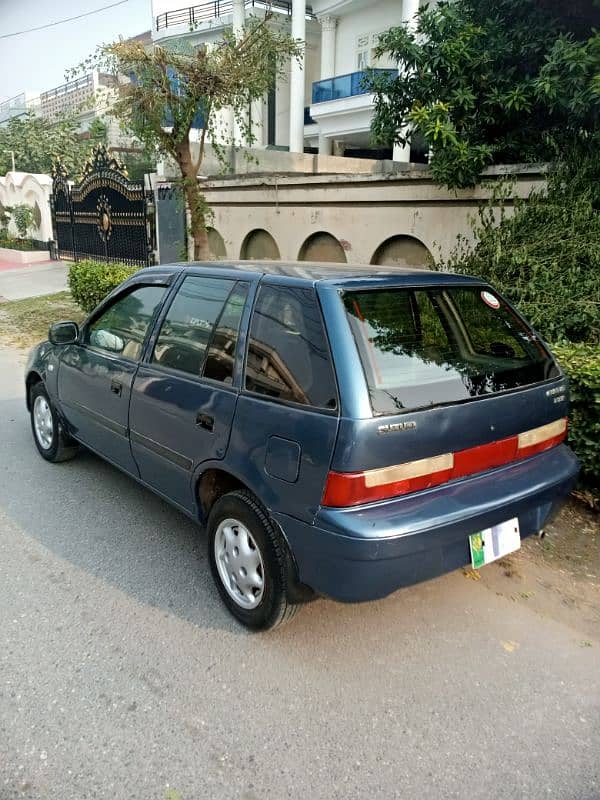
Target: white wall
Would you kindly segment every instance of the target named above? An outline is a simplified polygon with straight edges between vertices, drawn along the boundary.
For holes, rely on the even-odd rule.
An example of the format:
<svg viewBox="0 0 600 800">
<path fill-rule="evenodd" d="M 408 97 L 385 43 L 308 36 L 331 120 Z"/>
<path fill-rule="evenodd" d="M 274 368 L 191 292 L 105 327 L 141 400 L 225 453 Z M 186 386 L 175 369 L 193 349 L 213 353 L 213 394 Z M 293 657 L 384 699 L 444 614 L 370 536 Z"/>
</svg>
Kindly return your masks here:
<svg viewBox="0 0 600 800">
<path fill-rule="evenodd" d="M 357 9 L 347 16 L 340 16 L 336 33 L 336 75 L 341 75 L 357 71 L 357 40 L 360 35 L 381 33 L 402 22 L 402 0 L 377 0 L 377 2 L 366 3 L 364 9 Z"/>
<path fill-rule="evenodd" d="M 8 172 L 5 177 L 0 177 L 0 202 L 4 207 L 25 204 L 33 208 L 36 202 L 40 210 L 41 220 L 40 226 L 29 231 L 29 237 L 46 241 L 52 238 L 52 226 L 49 200 L 52 188 L 52 179 L 48 175 L 17 172 Z M 11 218 L 9 225 L 9 233 L 15 236 L 19 235 L 15 225 Z"/>
</svg>

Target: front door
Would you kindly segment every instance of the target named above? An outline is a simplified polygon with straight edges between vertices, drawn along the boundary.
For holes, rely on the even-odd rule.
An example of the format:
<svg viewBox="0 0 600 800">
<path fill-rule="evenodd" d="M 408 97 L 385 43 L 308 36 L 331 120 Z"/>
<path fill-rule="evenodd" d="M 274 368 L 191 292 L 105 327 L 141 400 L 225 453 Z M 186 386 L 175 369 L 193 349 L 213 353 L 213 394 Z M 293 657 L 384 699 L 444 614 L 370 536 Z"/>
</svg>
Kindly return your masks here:
<svg viewBox="0 0 600 800">
<path fill-rule="evenodd" d="M 143 480 L 172 501 L 189 511 L 194 509 L 192 478 L 198 464 L 205 460 L 223 458 L 227 448 L 239 390 L 234 384 L 238 333 L 249 284 L 231 279 L 190 275 L 185 278 L 164 318 L 153 349 L 136 374 L 131 398 L 130 419 L 131 448 Z"/>
<path fill-rule="evenodd" d="M 131 453 L 128 432 L 128 418 L 131 388 L 143 350 L 145 339 L 166 290 L 164 286 L 136 286 L 120 295 L 82 330 L 81 342 L 64 348 L 60 361 L 58 377 L 58 393 L 62 409 L 73 433 L 80 441 L 120 467 L 137 476 L 138 471 Z"/>
</svg>

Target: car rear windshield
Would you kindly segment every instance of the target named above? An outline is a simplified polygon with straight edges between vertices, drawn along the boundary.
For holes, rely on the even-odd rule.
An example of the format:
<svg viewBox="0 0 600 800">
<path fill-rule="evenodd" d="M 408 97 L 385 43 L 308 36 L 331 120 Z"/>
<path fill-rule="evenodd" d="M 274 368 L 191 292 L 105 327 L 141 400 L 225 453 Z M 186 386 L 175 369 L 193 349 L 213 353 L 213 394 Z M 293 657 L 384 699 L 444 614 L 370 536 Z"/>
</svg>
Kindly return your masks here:
<svg viewBox="0 0 600 800">
<path fill-rule="evenodd" d="M 529 385 L 555 377 L 560 374 L 551 356 L 537 336 L 494 291 L 481 286 L 453 287 L 416 289 L 394 288 L 344 292 L 343 299 L 348 318 L 366 374 L 374 414 L 381 415 L 467 400 Z"/>
</svg>

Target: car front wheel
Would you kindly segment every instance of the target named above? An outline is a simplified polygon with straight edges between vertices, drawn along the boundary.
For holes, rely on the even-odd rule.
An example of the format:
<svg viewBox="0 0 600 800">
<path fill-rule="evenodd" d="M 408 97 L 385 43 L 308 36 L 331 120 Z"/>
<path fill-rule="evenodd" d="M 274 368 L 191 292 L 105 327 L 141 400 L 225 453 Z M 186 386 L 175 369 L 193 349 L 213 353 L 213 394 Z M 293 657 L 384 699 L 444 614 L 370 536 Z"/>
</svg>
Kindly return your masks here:
<svg viewBox="0 0 600 800">
<path fill-rule="evenodd" d="M 210 512 L 208 524 L 208 553 L 213 577 L 223 601 L 233 615 L 249 629 L 266 631 L 291 621 L 301 605 L 290 600 L 291 559 L 285 541 L 263 508 L 249 492 L 239 490 L 225 495 L 217 501 Z"/>
<path fill-rule="evenodd" d="M 74 457 L 78 450 L 77 444 L 66 435 L 53 407 L 43 384 L 39 382 L 32 387 L 30 396 L 31 422 L 34 441 L 39 452 L 44 459 L 51 462 L 61 462 Z"/>
</svg>

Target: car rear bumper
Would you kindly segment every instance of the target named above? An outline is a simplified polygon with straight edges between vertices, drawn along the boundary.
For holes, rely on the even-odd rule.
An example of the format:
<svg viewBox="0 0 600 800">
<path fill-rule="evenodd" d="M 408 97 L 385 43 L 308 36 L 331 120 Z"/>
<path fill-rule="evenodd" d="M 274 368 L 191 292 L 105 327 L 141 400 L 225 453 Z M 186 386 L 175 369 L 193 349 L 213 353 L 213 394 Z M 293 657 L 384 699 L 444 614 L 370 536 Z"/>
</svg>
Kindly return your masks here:
<svg viewBox="0 0 600 800">
<path fill-rule="evenodd" d="M 349 509 L 321 508 L 312 526 L 281 513 L 272 513 L 285 534 L 297 564 L 300 581 L 319 593 L 343 602 L 359 602 L 384 597 L 399 588 L 437 576 L 470 563 L 468 535 L 518 516 L 522 538 L 540 530 L 559 508 L 574 484 L 578 473 L 578 460 L 566 445 L 561 445 L 530 459 L 413 495 Z"/>
</svg>

